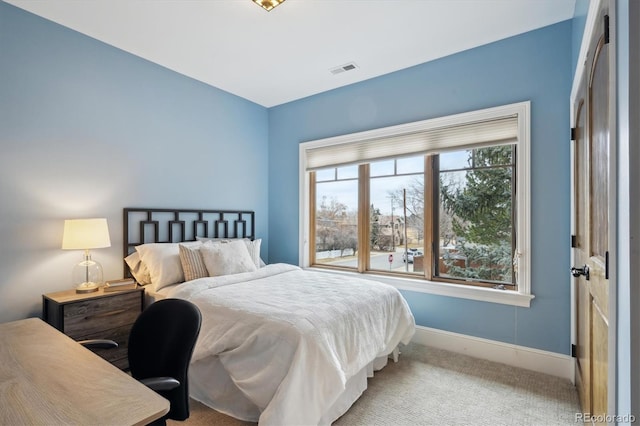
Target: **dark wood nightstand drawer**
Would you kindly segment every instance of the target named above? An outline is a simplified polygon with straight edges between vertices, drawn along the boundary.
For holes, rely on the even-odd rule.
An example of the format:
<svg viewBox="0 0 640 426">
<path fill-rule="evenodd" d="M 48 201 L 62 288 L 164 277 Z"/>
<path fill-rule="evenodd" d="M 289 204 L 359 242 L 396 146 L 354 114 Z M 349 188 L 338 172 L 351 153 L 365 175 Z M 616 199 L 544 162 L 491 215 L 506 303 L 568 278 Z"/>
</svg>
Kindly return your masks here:
<svg viewBox="0 0 640 426">
<path fill-rule="evenodd" d="M 93 335 L 110 329 L 132 324 L 140 313 L 140 295 L 137 293 L 121 294 L 116 297 L 106 297 L 74 303 L 67 306 L 64 313 L 64 333 L 77 340 L 82 339 L 87 339 L 89 335 Z"/>
<path fill-rule="evenodd" d="M 56 328 L 75 340 L 104 339 L 114 340 L 120 347 L 113 349 L 91 349 L 97 354 L 123 370 L 128 368 L 128 340 L 130 331 L 133 324 L 142 311 L 144 296 L 144 288 L 136 289 L 105 293 L 102 289 L 97 292 L 84 294 L 76 294 L 74 290 L 52 293 L 43 295 L 43 319 Z"/>
</svg>

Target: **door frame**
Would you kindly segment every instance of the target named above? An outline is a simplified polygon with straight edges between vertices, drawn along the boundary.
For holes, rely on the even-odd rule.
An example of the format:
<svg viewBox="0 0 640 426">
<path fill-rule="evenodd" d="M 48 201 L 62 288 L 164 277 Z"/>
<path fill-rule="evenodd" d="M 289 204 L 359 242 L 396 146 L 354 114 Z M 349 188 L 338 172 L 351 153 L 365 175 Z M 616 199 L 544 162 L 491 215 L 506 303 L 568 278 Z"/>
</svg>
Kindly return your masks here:
<svg viewBox="0 0 640 426">
<path fill-rule="evenodd" d="M 610 44 L 609 53 L 609 76 L 610 80 L 609 101 L 610 138 L 609 151 L 609 168 L 610 172 L 609 187 L 610 198 L 609 203 L 609 279 L 608 354 L 607 413 L 617 413 L 616 383 L 617 373 L 617 285 L 617 214 L 617 125 L 616 42 L 616 17 L 615 0 L 592 0 L 590 2 L 575 73 L 573 77 L 570 99 L 570 120 L 571 128 L 575 127 L 575 114 L 574 105 L 585 66 L 591 66 L 586 64 L 588 49 L 595 30 L 599 10 L 604 6 L 608 7 Z M 574 141 L 571 141 L 570 149 L 571 197 L 570 195 L 571 211 L 570 225 L 572 235 L 576 235 L 575 212 L 575 201 L 573 191 L 575 183 L 575 156 Z M 571 291 L 571 344 L 575 345 L 577 341 L 576 331 L 577 323 L 575 280 L 571 276 L 567 267 L 567 278 Z M 575 265 L 575 250 L 571 249 L 571 265 Z M 573 358 L 573 378 L 577 367 L 576 359 Z"/>
<path fill-rule="evenodd" d="M 619 87 L 618 96 L 618 173 L 618 248 L 619 310 L 618 381 L 618 413 L 633 413 L 638 419 L 640 411 L 640 288 L 635 284 L 640 274 L 640 224 L 637 219 L 640 215 L 640 147 L 637 143 L 640 139 L 640 122 L 636 119 L 640 113 L 640 43 L 640 2 L 629 0 L 616 2 L 619 31 L 617 39 L 619 53 L 618 60 Z"/>
</svg>

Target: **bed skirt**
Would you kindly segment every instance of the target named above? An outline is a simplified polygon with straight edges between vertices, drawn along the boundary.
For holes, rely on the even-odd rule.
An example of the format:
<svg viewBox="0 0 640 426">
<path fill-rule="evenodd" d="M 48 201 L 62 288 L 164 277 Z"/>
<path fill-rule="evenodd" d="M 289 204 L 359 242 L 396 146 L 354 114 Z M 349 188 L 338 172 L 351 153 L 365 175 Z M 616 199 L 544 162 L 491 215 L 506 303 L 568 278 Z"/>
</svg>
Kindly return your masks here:
<svg viewBox="0 0 640 426">
<path fill-rule="evenodd" d="M 243 421 L 259 422 L 261 410 L 242 393 L 235 385 L 216 357 L 206 358 L 191 364 L 189 371 L 189 391 L 192 398 L 215 410 Z M 344 389 L 340 396 L 324 414 L 319 425 L 329 425 L 343 415 L 363 393 L 367 387 L 367 377 L 373 377 L 375 371 L 379 371 L 387 365 L 388 359 L 392 356 L 397 362 L 398 348 L 391 354 L 376 358 L 347 381 Z"/>
</svg>

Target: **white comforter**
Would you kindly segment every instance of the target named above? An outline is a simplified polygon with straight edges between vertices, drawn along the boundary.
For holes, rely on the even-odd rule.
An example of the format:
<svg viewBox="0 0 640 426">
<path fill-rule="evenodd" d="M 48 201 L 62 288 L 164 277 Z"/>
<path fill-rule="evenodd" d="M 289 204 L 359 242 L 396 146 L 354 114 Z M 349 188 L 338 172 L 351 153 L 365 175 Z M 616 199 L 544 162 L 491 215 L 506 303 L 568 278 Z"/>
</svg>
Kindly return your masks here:
<svg viewBox="0 0 640 426">
<path fill-rule="evenodd" d="M 407 344 L 414 333 L 415 322 L 405 300 L 395 288 L 381 283 L 329 273 L 306 271 L 291 265 L 274 263 L 255 272 L 194 280 L 175 287 L 167 296 L 190 300 L 200 308 L 203 318 L 201 332 L 193 354 L 192 365 L 208 358 L 223 367 L 238 391 L 255 406 L 252 410 L 242 406 L 213 407 L 246 420 L 259 420 L 260 425 L 316 425 L 344 390 L 346 381 L 377 357 L 389 354 L 401 342 Z M 229 386 L 210 378 L 189 376 L 196 386 Z M 229 397 L 228 403 L 232 405 L 235 398 Z"/>
</svg>

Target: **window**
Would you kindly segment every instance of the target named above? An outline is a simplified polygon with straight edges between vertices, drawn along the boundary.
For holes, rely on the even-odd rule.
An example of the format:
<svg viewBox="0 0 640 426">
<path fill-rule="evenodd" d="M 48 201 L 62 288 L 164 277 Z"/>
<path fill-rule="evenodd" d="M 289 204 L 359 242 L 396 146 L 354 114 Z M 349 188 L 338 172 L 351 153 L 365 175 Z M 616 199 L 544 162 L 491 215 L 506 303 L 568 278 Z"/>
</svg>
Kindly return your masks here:
<svg viewBox="0 0 640 426">
<path fill-rule="evenodd" d="M 358 234 L 358 220 L 357 216 L 358 202 L 358 166 L 354 166 L 325 169 L 315 173 L 315 191 L 316 196 L 314 201 L 315 209 L 315 225 L 312 232 L 315 232 L 315 263 L 352 268 L 358 267 L 353 261 L 357 252 Z"/>
<path fill-rule="evenodd" d="M 424 246 L 424 199 L 423 195 L 424 181 L 424 156 L 394 159 L 370 163 L 368 176 L 369 182 L 369 271 L 386 271 L 410 274 L 419 274 L 422 269 L 414 267 L 420 263 L 414 260 L 418 255 L 418 247 Z"/>
<path fill-rule="evenodd" d="M 514 181 L 516 173 L 515 160 L 515 148 L 512 144 L 459 151 L 437 155 L 434 159 L 434 179 L 437 190 L 433 192 L 438 201 L 434 210 L 436 235 L 435 272 L 434 277 L 452 280 L 461 280 L 478 284 L 493 284 L 500 288 L 504 286 L 515 288 L 516 282 L 512 260 L 516 251 L 514 225 L 515 219 L 513 207 L 517 202 Z"/>
<path fill-rule="evenodd" d="M 527 306 L 531 299 L 529 279 L 529 143 L 529 102 L 510 105 L 300 144 L 301 168 L 301 265 L 370 274 L 401 288 Z"/>
</svg>

